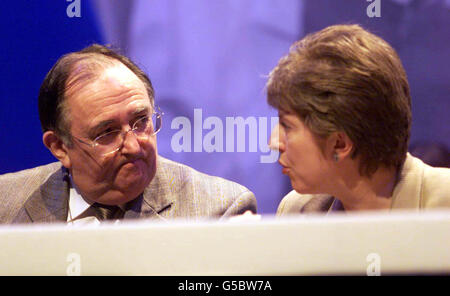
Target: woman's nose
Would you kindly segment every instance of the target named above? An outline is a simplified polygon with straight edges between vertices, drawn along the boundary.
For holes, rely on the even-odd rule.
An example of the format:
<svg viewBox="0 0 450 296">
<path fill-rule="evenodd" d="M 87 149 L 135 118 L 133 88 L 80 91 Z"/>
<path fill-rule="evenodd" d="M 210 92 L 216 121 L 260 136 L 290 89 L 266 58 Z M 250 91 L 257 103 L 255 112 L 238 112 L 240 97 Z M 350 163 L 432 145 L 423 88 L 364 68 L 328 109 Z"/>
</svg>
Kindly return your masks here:
<svg viewBox="0 0 450 296">
<path fill-rule="evenodd" d="M 280 151 L 284 150 L 284 145 L 282 141 L 284 139 L 284 135 L 282 129 L 281 131 L 280 125 L 278 122 L 277 124 L 272 130 L 269 142 L 269 148 L 273 150 Z"/>
</svg>

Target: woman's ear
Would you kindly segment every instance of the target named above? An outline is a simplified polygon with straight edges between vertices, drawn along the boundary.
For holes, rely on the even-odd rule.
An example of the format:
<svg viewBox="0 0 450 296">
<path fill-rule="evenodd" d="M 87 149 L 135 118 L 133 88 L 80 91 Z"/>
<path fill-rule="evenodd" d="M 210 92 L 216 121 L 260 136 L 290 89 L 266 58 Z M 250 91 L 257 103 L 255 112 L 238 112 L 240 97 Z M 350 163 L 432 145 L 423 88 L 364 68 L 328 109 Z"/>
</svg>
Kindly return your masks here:
<svg viewBox="0 0 450 296">
<path fill-rule="evenodd" d="M 46 131 L 43 135 L 43 143 L 57 159 L 61 162 L 63 166 L 70 170 L 71 167 L 71 163 L 67 147 L 60 138 L 56 135 L 54 131 Z"/>
<path fill-rule="evenodd" d="M 327 155 L 336 162 L 340 160 L 351 156 L 354 147 L 353 143 L 349 137 L 343 132 L 334 132 L 329 136 L 327 146 Z"/>
</svg>

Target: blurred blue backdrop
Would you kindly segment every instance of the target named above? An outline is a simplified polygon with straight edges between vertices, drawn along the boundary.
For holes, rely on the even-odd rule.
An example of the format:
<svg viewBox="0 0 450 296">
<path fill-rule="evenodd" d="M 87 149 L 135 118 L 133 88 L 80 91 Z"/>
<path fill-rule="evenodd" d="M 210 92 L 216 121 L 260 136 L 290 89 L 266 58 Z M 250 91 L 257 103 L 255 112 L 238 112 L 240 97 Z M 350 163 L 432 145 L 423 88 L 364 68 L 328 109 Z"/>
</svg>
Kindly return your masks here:
<svg viewBox="0 0 450 296">
<path fill-rule="evenodd" d="M 264 87 L 267 75 L 291 44 L 306 34 L 336 23 L 358 23 L 387 40 L 399 53 L 409 77 L 413 101 L 413 123 L 411 143 L 422 141 L 437 142 L 450 146 L 449 120 L 450 36 L 450 0 L 381 0 L 381 17 L 368 18 L 365 10 L 370 3 L 364 0 L 282 0 L 139 0 L 121 1 L 99 0 L 79 0 L 81 16 L 69 18 L 66 9 L 73 1 L 31 1 L 19 0 L 4 2 L 1 7 L 0 102 L 1 141 L 0 174 L 41 165 L 55 160 L 42 144 L 37 108 L 37 94 L 44 76 L 58 58 L 65 53 L 78 50 L 94 42 L 112 44 L 130 57 L 148 73 L 154 85 L 157 103 L 165 113 L 163 129 L 158 135 L 158 150 L 161 155 L 203 171 L 239 182 L 254 192 L 257 198 L 259 213 L 273 214 L 280 200 L 290 189 L 289 180 L 282 175 L 278 163 L 260 163 L 261 152 L 249 152 L 248 143 L 245 152 L 174 152 L 171 146 L 172 136 L 179 130 L 171 128 L 171 121 L 178 116 L 184 116 L 193 120 L 194 108 L 201 108 L 203 118 L 216 116 L 225 124 L 226 117 L 274 117 L 277 113 L 266 105 Z"/>
</svg>

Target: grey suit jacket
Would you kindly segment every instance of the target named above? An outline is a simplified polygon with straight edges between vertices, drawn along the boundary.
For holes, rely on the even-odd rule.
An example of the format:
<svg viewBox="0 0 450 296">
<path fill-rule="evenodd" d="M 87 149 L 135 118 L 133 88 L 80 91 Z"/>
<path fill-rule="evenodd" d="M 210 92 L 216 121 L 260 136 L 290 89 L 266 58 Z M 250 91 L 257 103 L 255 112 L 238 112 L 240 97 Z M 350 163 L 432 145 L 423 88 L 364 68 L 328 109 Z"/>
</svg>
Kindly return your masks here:
<svg viewBox="0 0 450 296">
<path fill-rule="evenodd" d="M 394 189 L 392 197 L 391 210 L 401 209 L 416 210 L 423 210 L 441 208 L 450 208 L 450 169 L 444 168 L 436 168 L 426 165 L 419 159 L 412 156 L 408 153 L 406 160 L 400 172 L 399 179 Z M 340 201 L 332 196 L 324 194 L 322 195 L 302 194 L 292 191 L 283 198 L 277 210 L 277 215 L 283 215 L 303 213 L 344 211 L 344 209 Z"/>
<path fill-rule="evenodd" d="M 124 219 L 149 218 L 154 218 L 163 220 L 177 217 L 189 219 L 193 218 L 210 217 L 217 218 L 240 214 L 248 210 L 256 213 L 256 200 L 252 192 L 239 184 L 217 177 L 209 176 L 184 165 L 174 162 L 159 156 L 155 177 L 140 196 L 128 204 Z M 43 223 L 66 222 L 68 213 L 69 188 L 68 175 L 59 162 L 0 176 L 0 223 L 27 223 L 38 222 Z"/>
</svg>

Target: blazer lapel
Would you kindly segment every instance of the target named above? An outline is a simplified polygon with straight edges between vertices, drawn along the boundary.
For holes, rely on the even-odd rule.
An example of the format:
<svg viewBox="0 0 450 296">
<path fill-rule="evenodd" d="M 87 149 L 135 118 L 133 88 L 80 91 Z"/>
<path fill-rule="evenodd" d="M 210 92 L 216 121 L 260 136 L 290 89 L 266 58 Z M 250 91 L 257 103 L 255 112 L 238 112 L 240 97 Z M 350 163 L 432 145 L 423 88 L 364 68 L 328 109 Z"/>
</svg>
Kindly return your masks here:
<svg viewBox="0 0 450 296">
<path fill-rule="evenodd" d="M 62 167 L 62 168 L 53 173 L 49 177 L 31 196 L 25 204 L 25 210 L 33 222 L 40 222 L 44 223 L 55 222 L 65 222 L 67 218 L 69 193 L 68 176 L 67 170 Z"/>
</svg>

